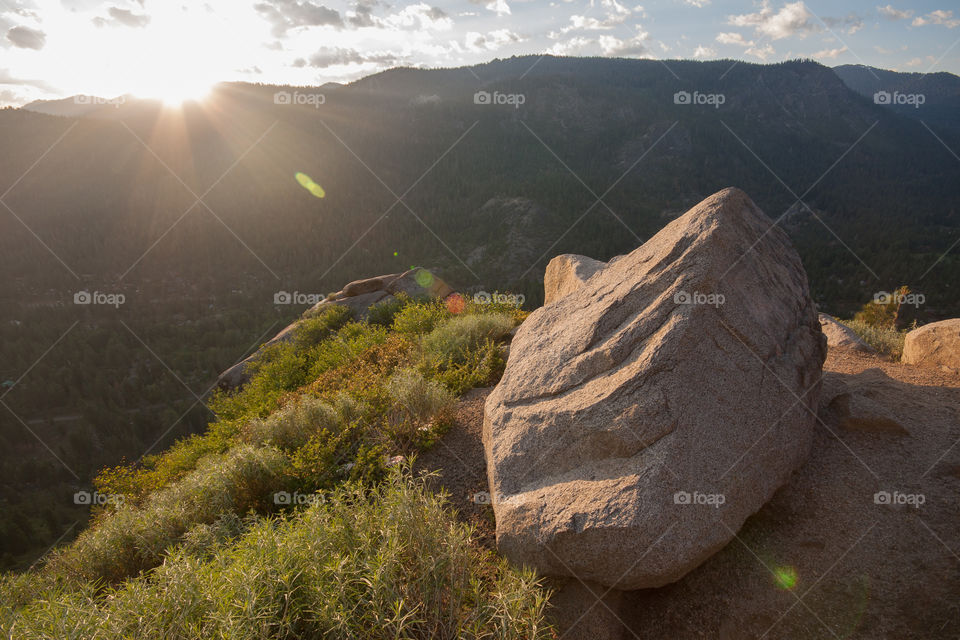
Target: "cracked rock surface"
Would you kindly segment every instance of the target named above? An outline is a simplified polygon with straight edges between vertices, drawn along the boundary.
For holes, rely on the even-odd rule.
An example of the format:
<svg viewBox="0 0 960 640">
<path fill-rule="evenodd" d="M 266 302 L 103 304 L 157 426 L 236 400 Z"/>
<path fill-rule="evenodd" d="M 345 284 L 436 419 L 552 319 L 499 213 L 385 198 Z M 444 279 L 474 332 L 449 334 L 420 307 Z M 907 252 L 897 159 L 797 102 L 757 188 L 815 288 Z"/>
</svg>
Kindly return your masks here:
<svg viewBox="0 0 960 640">
<path fill-rule="evenodd" d="M 620 589 L 655 587 L 675 581 L 727 544 L 749 516 L 759 510 L 806 459 L 811 447 L 826 345 L 800 260 L 787 238 L 742 191 L 728 188 L 706 199 L 636 250 L 597 271 L 583 285 L 530 315 L 515 336 L 504 376 L 485 404 L 483 437 L 499 550 L 516 563 L 531 565 L 546 575 L 571 576 Z"/>
</svg>

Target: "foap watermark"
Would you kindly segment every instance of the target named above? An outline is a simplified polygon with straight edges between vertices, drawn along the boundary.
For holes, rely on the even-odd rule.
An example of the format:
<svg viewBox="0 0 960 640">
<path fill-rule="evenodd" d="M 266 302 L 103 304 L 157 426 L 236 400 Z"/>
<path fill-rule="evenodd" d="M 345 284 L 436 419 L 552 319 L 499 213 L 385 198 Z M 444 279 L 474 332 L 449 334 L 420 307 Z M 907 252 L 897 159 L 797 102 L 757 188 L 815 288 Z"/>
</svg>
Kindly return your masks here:
<svg viewBox="0 0 960 640">
<path fill-rule="evenodd" d="M 676 491 L 673 496 L 673 502 L 677 505 L 691 505 L 710 506 L 719 509 L 726 501 L 725 495 L 718 493 L 702 493 L 698 491 L 689 492 L 685 491 Z"/>
<path fill-rule="evenodd" d="M 112 505 L 119 506 L 123 504 L 125 496 L 122 494 L 110 494 L 81 490 L 73 494 L 73 502 L 77 505 L 88 505 L 95 506 Z"/>
<path fill-rule="evenodd" d="M 901 505 L 911 506 L 917 509 L 926 502 L 926 498 L 924 494 L 903 493 L 898 491 L 888 492 L 890 491 L 879 491 L 874 494 L 873 499 L 875 504 L 880 505 L 903 506 Z"/>
<path fill-rule="evenodd" d="M 483 505 L 489 505 L 494 502 L 490 493 L 483 491 L 475 493 L 471 496 L 471 500 L 474 504 Z M 522 501 L 519 494 L 505 495 L 507 494 L 497 494 L 497 498 L 496 502 L 499 504 L 517 504 Z"/>
<path fill-rule="evenodd" d="M 719 93 L 708 94 L 710 93 L 679 91 L 673 95 L 674 104 L 681 105 L 697 105 L 712 106 L 717 109 L 726 102 L 725 94 Z"/>
<path fill-rule="evenodd" d="M 110 99 L 103 98 L 95 96 L 79 95 L 73 98 L 75 104 L 81 105 L 104 106 L 111 106 L 117 108 L 126 103 L 126 98 L 122 96 Z"/>
<path fill-rule="evenodd" d="M 292 292 L 282 291 L 274 293 L 274 305 L 314 305 L 325 300 L 326 296 L 322 294 L 307 294 L 296 291 Z"/>
<path fill-rule="evenodd" d="M 485 291 L 481 291 L 474 294 L 473 298 L 474 304 L 500 304 L 518 306 L 522 306 L 525 302 L 525 296 L 522 294 L 512 294 L 490 293 Z"/>
<path fill-rule="evenodd" d="M 105 293 L 97 291 L 92 292 L 86 291 L 79 291 L 74 294 L 73 299 L 75 305 L 98 305 L 111 306 L 118 308 L 125 303 L 125 295 L 121 293 Z"/>
<path fill-rule="evenodd" d="M 274 93 L 274 103 L 278 105 L 293 106 L 312 106 L 318 110 L 321 105 L 325 104 L 325 95 L 320 93 L 293 91 L 294 92 L 282 91 Z"/>
<path fill-rule="evenodd" d="M 705 305 L 717 307 L 725 303 L 725 295 L 717 293 L 706 293 L 696 292 L 691 293 L 686 291 L 679 291 L 673 296 L 674 303 L 680 305 Z"/>
<path fill-rule="evenodd" d="M 874 303 L 884 305 L 895 303 L 901 306 L 913 306 L 918 308 L 925 303 L 925 295 L 920 293 L 914 293 L 888 292 L 882 291 L 874 294 L 873 299 Z"/>
<path fill-rule="evenodd" d="M 912 106 L 917 109 L 926 102 L 925 94 L 905 94 L 897 91 L 891 92 L 883 91 L 879 91 L 874 94 L 874 103 L 880 105 L 905 106 Z"/>
<path fill-rule="evenodd" d="M 502 93 L 498 91 L 491 92 L 485 91 L 477 91 L 474 95 L 474 104 L 481 105 L 510 105 L 517 109 L 526 102 L 525 94 L 513 93 Z"/>
<path fill-rule="evenodd" d="M 286 506 L 295 506 L 320 504 L 324 503 L 325 499 L 323 495 L 315 493 L 302 493 L 295 491 L 292 493 L 285 491 L 282 491 L 273 493 L 273 501 L 275 505 Z"/>
</svg>

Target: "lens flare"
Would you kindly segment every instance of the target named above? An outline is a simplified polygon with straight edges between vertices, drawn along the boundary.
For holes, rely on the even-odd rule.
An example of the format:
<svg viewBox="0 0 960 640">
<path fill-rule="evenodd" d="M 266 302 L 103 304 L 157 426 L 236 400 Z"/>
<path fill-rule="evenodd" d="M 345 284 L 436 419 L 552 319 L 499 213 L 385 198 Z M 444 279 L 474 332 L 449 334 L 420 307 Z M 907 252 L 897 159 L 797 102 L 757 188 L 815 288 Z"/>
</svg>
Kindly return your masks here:
<svg viewBox="0 0 960 640">
<path fill-rule="evenodd" d="M 773 573 L 776 586 L 783 590 L 792 590 L 796 585 L 798 581 L 798 575 L 796 569 L 790 566 L 775 567 Z"/>
<path fill-rule="evenodd" d="M 298 183 L 313 195 L 318 198 L 325 198 L 325 190 L 309 176 L 299 171 L 295 176 Z"/>
<path fill-rule="evenodd" d="M 466 307 L 466 299 L 458 293 L 453 293 L 447 297 L 445 301 L 448 311 L 452 314 L 457 315 L 463 312 Z"/>
<path fill-rule="evenodd" d="M 418 285 L 425 289 L 428 289 L 433 286 L 434 282 L 434 276 L 428 271 L 424 269 L 420 269 L 415 276 L 415 279 Z"/>
</svg>

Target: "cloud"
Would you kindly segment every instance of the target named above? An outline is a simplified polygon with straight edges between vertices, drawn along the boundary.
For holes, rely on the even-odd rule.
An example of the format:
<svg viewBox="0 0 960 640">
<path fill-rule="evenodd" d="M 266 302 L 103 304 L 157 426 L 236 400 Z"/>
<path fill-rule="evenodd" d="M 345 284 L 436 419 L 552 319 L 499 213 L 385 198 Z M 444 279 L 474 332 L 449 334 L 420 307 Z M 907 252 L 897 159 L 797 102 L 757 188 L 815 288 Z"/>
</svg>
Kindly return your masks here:
<svg viewBox="0 0 960 640">
<path fill-rule="evenodd" d="M 453 21 L 443 9 L 420 2 L 421 3 L 404 7 L 400 12 L 391 15 L 382 20 L 377 21 L 380 26 L 385 26 L 397 29 L 412 29 L 441 31 L 450 29 L 453 25 Z"/>
<path fill-rule="evenodd" d="M 17 26 L 10 29 L 7 33 L 6 37 L 14 46 L 20 48 L 40 50 L 43 49 L 46 43 L 46 34 L 42 31 L 21 26 Z"/>
<path fill-rule="evenodd" d="M 636 25 L 637 35 L 632 38 L 622 40 L 613 36 L 604 35 L 599 37 L 598 42 L 602 51 L 605 56 L 618 57 L 639 57 L 649 54 L 649 49 L 644 43 L 649 37 L 648 33 L 642 30 L 641 25 Z"/>
<path fill-rule="evenodd" d="M 473 4 L 485 7 L 487 9 L 494 12 L 499 16 L 507 15 L 511 15 L 511 9 L 505 0 L 468 0 Z"/>
<path fill-rule="evenodd" d="M 728 16 L 727 23 L 734 26 L 751 27 L 759 34 L 777 40 L 796 35 L 803 38 L 810 33 L 820 29 L 811 19 L 815 17 L 807 8 L 803 1 L 786 4 L 776 12 L 771 8 L 769 0 L 763 0 L 760 11 L 755 13 Z"/>
<path fill-rule="evenodd" d="M 914 14 L 913 10 L 899 10 L 888 4 L 888 5 L 882 7 L 877 5 L 877 10 L 880 15 L 890 20 L 903 20 L 908 19 Z"/>
<path fill-rule="evenodd" d="M 332 47 L 324 47 L 310 56 L 309 61 L 299 58 L 294 63 L 294 67 L 304 67 L 308 62 L 311 67 L 318 68 L 327 68 L 333 66 L 372 63 L 384 66 L 397 64 L 398 58 L 395 54 L 389 52 L 367 53 L 361 53 L 355 49 Z"/>
<path fill-rule="evenodd" d="M 686 4 L 699 8 L 702 8 L 710 4 L 711 0 L 684 0 Z"/>
<path fill-rule="evenodd" d="M 765 61 L 768 58 L 775 55 L 775 51 L 769 43 L 761 47 L 753 46 L 744 51 L 745 55 L 750 55 Z"/>
<path fill-rule="evenodd" d="M 601 5 L 607 10 L 601 18 L 576 14 L 569 17 L 569 24 L 558 31 L 548 33 L 548 37 L 556 39 L 573 31 L 596 31 L 609 30 L 625 22 L 631 13 L 631 9 L 629 9 L 615 0 L 601 0 Z M 639 6 L 633 10 L 641 13 L 643 12 L 643 7 Z"/>
<path fill-rule="evenodd" d="M 829 59 L 836 59 L 839 55 L 848 51 L 848 47 L 844 46 L 843 47 L 831 49 L 826 49 L 812 54 L 812 57 L 816 59 L 820 59 L 824 58 Z"/>
<path fill-rule="evenodd" d="M 507 29 L 501 29 L 490 32 L 486 35 L 476 32 L 468 32 L 465 37 L 465 46 L 468 51 L 491 51 L 496 50 L 506 45 L 524 41 L 523 37 Z"/>
<path fill-rule="evenodd" d="M 910 60 L 905 63 L 905 67 L 914 67 L 921 66 L 924 62 L 923 58 L 918 57 Z"/>
<path fill-rule="evenodd" d="M 706 47 L 699 45 L 695 50 L 693 54 L 693 58 L 711 58 L 716 56 L 716 50 L 712 48 Z"/>
<path fill-rule="evenodd" d="M 21 86 L 25 86 L 34 87 L 49 92 L 53 92 L 54 88 L 46 82 L 41 80 L 25 79 L 13 76 L 8 69 L 0 68 L 0 85 Z"/>
<path fill-rule="evenodd" d="M 372 27 L 376 25 L 373 14 L 374 8 L 381 4 L 378 0 L 359 0 L 355 5 L 353 13 L 349 16 L 348 21 L 355 27 Z"/>
<path fill-rule="evenodd" d="M 109 19 L 99 16 L 92 19 L 93 24 L 98 27 L 113 26 L 124 26 L 132 28 L 142 28 L 148 25 L 151 20 L 150 16 L 144 15 L 136 14 L 129 10 L 112 7 L 107 11 L 112 19 Z"/>
<path fill-rule="evenodd" d="M 912 23 L 913 26 L 923 26 L 933 24 L 945 26 L 951 29 L 960 26 L 960 19 L 954 18 L 952 10 L 936 10 L 921 17 L 919 16 L 914 19 Z"/>
<path fill-rule="evenodd" d="M 300 27 L 319 26 L 331 26 L 342 27 L 344 23 L 339 12 L 309 0 L 271 0 L 267 2 L 262 2 L 254 5 L 254 9 L 273 25 L 272 33 L 276 38 L 284 37 L 288 30 Z"/>
<path fill-rule="evenodd" d="M 747 41 L 740 33 L 732 32 L 722 32 L 717 35 L 716 41 L 722 44 L 735 45 L 745 47 L 750 47 L 754 46 L 754 41 Z"/>
<path fill-rule="evenodd" d="M 556 43 L 545 52 L 555 55 L 573 55 L 581 52 L 597 42 L 593 39 L 580 36 L 576 36 L 566 41 Z"/>
<path fill-rule="evenodd" d="M 863 20 L 855 14 L 852 13 L 842 18 L 826 17 L 822 19 L 824 24 L 831 29 L 841 27 L 846 29 L 846 33 L 851 35 L 860 30 L 863 26 Z"/>
</svg>

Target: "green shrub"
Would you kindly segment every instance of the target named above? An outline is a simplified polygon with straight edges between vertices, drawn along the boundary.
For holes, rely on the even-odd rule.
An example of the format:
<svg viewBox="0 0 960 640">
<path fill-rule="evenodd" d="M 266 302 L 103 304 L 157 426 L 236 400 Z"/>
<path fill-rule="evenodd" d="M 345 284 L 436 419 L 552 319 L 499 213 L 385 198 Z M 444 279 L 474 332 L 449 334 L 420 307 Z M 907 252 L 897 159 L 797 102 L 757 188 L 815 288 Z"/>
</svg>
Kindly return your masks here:
<svg viewBox="0 0 960 640">
<path fill-rule="evenodd" d="M 417 370 L 405 369 L 394 374 L 387 385 L 387 390 L 394 403 L 394 409 L 384 422 L 384 435 L 394 451 L 409 452 L 418 447 L 424 446 L 436 436 L 452 424 L 457 398 L 447 389 L 433 380 L 426 380 Z"/>
<path fill-rule="evenodd" d="M 294 400 L 264 419 L 255 418 L 244 428 L 243 439 L 251 444 L 272 446 L 288 451 L 297 449 L 305 444 L 313 434 L 325 428 L 333 428 L 339 421 L 339 417 L 332 407 L 318 399 L 306 395 Z"/>
<path fill-rule="evenodd" d="M 16 619 L 16 637 L 26 640 L 45 638 L 104 638 L 261 640 L 265 638 L 403 639 L 475 639 L 540 640 L 556 636 L 545 622 L 548 594 L 530 571 L 511 568 L 491 554 L 476 550 L 471 541 L 472 530 L 452 517 L 442 499 L 406 474 L 392 473 L 388 481 L 374 489 L 347 488 L 334 492 L 325 502 L 297 512 L 285 519 L 255 523 L 233 544 L 215 549 L 207 559 L 182 546 L 154 571 L 98 597 L 92 586 L 66 594 L 51 589 L 40 594 L 26 609 L 16 611 L 7 604 L 7 584 L 0 585 L 0 629 L 9 634 Z"/>
<path fill-rule="evenodd" d="M 896 360 L 901 359 L 906 335 L 910 329 L 899 331 L 891 326 L 877 326 L 861 320 L 855 319 L 851 321 L 843 321 L 843 323 L 850 328 L 868 344 L 881 354 L 887 355 Z"/>
<path fill-rule="evenodd" d="M 438 382 L 458 396 L 473 388 L 491 386 L 496 384 L 502 376 L 506 363 L 502 348 L 495 342 L 488 340 L 478 347 L 467 352 L 460 360 L 455 362 L 447 361 L 423 360 L 418 368 L 428 377 Z"/>
<path fill-rule="evenodd" d="M 278 450 L 241 445 L 224 454 L 207 456 L 200 461 L 197 468 L 169 486 L 150 495 L 142 506 L 124 504 L 99 519 L 72 544 L 52 556 L 46 569 L 77 580 L 115 582 L 129 577 L 159 564 L 166 549 L 180 540 L 184 533 L 197 524 L 214 522 L 226 513 L 243 514 L 249 509 L 268 509 L 272 503 L 271 493 L 281 486 L 286 459 Z"/>
<path fill-rule="evenodd" d="M 448 322 L 436 328 L 423 338 L 422 344 L 425 357 L 436 362 L 449 363 L 463 362 L 469 353 L 475 350 L 487 341 L 501 339 L 512 330 L 515 325 L 514 318 L 505 314 L 489 314 L 465 315 L 453 318 Z"/>
<path fill-rule="evenodd" d="M 393 324 L 396 315 L 410 302 L 409 297 L 402 293 L 395 297 L 391 296 L 389 300 L 377 303 L 368 309 L 367 316 L 367 322 L 372 325 L 388 328 Z"/>
<path fill-rule="evenodd" d="M 448 319 L 451 315 L 444 303 L 440 301 L 421 302 L 407 305 L 395 315 L 392 327 L 394 331 L 403 334 L 412 334 L 419 335 L 428 333 L 444 321 Z"/>
</svg>

